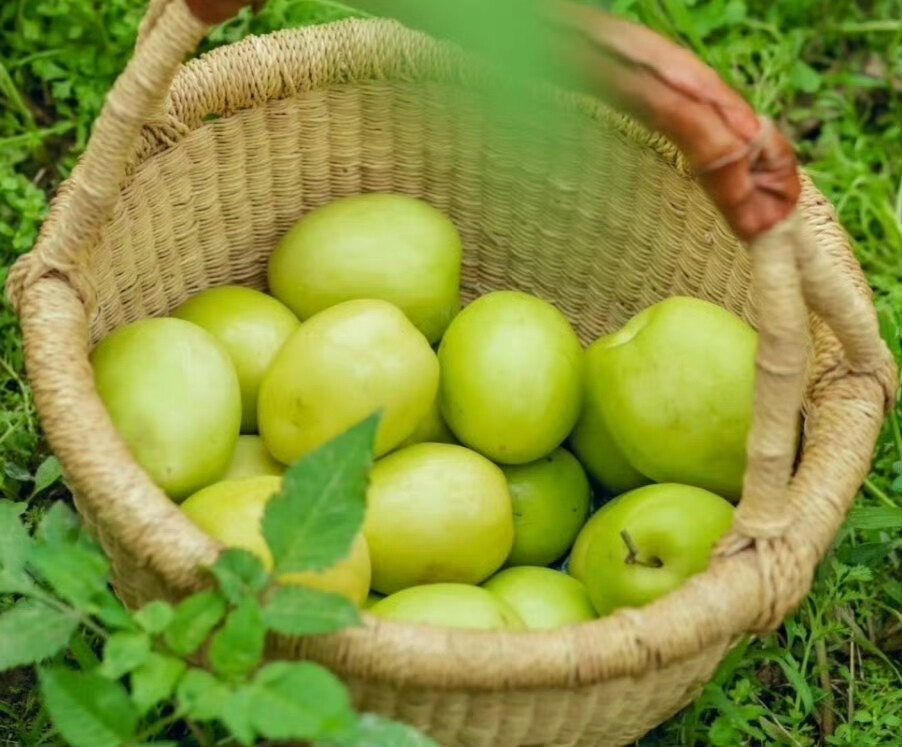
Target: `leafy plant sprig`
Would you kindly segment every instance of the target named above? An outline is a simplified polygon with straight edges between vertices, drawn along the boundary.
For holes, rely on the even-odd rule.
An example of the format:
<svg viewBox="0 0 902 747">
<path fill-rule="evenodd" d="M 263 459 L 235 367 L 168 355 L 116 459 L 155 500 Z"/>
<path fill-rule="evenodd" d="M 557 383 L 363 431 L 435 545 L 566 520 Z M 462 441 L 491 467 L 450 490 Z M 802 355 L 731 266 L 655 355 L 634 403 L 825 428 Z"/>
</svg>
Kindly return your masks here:
<svg viewBox="0 0 902 747">
<path fill-rule="evenodd" d="M 0 500 L 0 593 L 17 596 L 17 602 L 0 616 L 0 670 L 36 665 L 40 689 L 50 720 L 63 739 L 74 747 L 138 747 L 165 733 L 190 732 L 199 744 L 211 744 L 223 732 L 230 744 L 252 745 L 261 740 L 306 740 L 332 747 L 426 747 L 435 743 L 405 725 L 371 714 L 356 714 L 344 684 L 328 670 L 312 662 L 263 661 L 267 632 L 291 635 L 329 634 L 361 623 L 356 606 L 344 597 L 278 581 L 285 573 L 320 572 L 346 557 L 363 523 L 367 481 L 379 415 L 373 415 L 287 469 L 281 493 L 268 502 L 262 528 L 274 560 L 271 572 L 252 553 L 236 549 L 225 550 L 211 568 L 211 586 L 174 604 L 155 600 L 131 613 L 109 588 L 110 566 L 101 549 L 66 505 L 58 502 L 47 511 L 33 536 L 21 522 L 25 504 Z M 84 642 L 86 633 L 103 643 L 98 658 Z"/>
</svg>

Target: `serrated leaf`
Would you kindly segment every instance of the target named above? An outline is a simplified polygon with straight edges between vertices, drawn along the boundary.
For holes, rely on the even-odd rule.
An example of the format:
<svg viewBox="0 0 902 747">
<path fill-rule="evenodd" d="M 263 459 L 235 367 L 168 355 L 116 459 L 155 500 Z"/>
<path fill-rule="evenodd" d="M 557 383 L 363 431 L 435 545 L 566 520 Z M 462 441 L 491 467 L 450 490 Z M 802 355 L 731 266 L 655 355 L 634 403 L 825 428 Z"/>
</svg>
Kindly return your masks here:
<svg viewBox="0 0 902 747">
<path fill-rule="evenodd" d="M 108 680 L 98 674 L 80 672 L 63 669 L 42 669 L 39 676 L 42 695 L 49 714 L 58 732 L 73 747 L 118 747 L 133 738 L 138 721 L 138 715 L 125 690 L 120 683 Z"/>
<path fill-rule="evenodd" d="M 187 667 L 183 660 L 157 653 L 151 653 L 149 657 L 131 673 L 131 698 L 140 714 L 146 713 L 158 704 L 171 697 Z"/>
<path fill-rule="evenodd" d="M 231 733 L 240 743 L 249 747 L 254 744 L 256 735 L 252 722 L 253 693 L 250 687 L 244 686 L 232 691 L 228 694 L 223 705 L 223 710 L 219 720 L 226 726 Z"/>
<path fill-rule="evenodd" d="M 246 597 L 256 593 L 263 589 L 267 583 L 269 576 L 260 559 L 255 555 L 243 549 L 228 549 L 221 554 L 211 569 L 218 581 L 222 592 L 231 603 L 237 604 Z"/>
<path fill-rule="evenodd" d="M 167 627 L 164 635 L 167 645 L 176 653 L 183 656 L 194 654 L 224 617 L 227 609 L 226 601 L 220 593 L 213 591 L 204 591 L 187 598 L 177 606 L 172 620 Z"/>
<path fill-rule="evenodd" d="M 254 729 L 264 737 L 276 740 L 300 739 L 317 740 L 340 738 L 348 734 L 355 724 L 355 717 L 346 688 L 334 675 L 324 668 L 309 662 L 276 662 L 263 668 L 253 681 L 253 696 L 251 714 Z"/>
<path fill-rule="evenodd" d="M 349 600 L 341 596 L 299 586 L 283 586 L 278 588 L 263 610 L 263 619 L 268 629 L 287 635 L 316 635 L 333 633 L 346 628 L 360 625 L 361 621 L 358 608 Z"/>
<path fill-rule="evenodd" d="M 155 600 L 146 604 L 134 613 L 134 620 L 142 629 L 151 634 L 157 634 L 162 632 L 173 620 L 175 613 L 174 608 L 169 604 L 163 601 Z"/>
<path fill-rule="evenodd" d="M 39 541 L 46 544 L 63 544 L 73 542 L 78 538 L 80 526 L 78 518 L 74 511 L 61 501 L 57 501 L 49 508 L 40 521 L 36 534 Z"/>
<path fill-rule="evenodd" d="M 282 493 L 268 502 L 263 522 L 264 535 L 273 555 L 275 572 L 282 573 L 326 570 L 347 555 L 363 523 L 368 475 L 372 464 L 374 438 L 381 417 L 373 415 L 295 463 L 285 473 Z"/>
<path fill-rule="evenodd" d="M 37 495 L 53 485 L 61 479 L 62 473 L 60 462 L 55 456 L 50 456 L 43 461 L 36 471 L 34 485 L 32 495 Z"/>
<path fill-rule="evenodd" d="M 350 735 L 339 741 L 332 741 L 325 743 L 317 743 L 316 747 L 388 747 L 438 747 L 437 743 L 429 737 L 409 726 L 375 714 L 362 714 Z"/>
<path fill-rule="evenodd" d="M 192 668 L 185 673 L 178 685 L 176 695 L 180 712 L 184 713 L 187 717 L 196 721 L 203 722 L 219 719 L 224 710 L 224 705 L 230 693 L 229 688 L 211 673 L 202 669 Z"/>
<path fill-rule="evenodd" d="M 117 632 L 110 636 L 105 643 L 100 673 L 109 679 L 117 680 L 147 661 L 151 653 L 151 641 L 147 633 Z"/>
<path fill-rule="evenodd" d="M 107 559 L 96 549 L 82 544 L 36 544 L 32 550 L 28 561 L 50 585 L 57 594 L 80 610 L 86 611 L 90 608 L 92 599 L 107 589 L 109 566 Z"/>
<path fill-rule="evenodd" d="M 0 671 L 40 662 L 56 654 L 66 646 L 78 626 L 77 619 L 38 600 L 25 599 L 21 601 L 0 616 Z"/>
<path fill-rule="evenodd" d="M 20 517 L 26 508 L 26 504 L 0 500 L 0 593 L 24 593 L 33 589 L 34 585 L 26 570 L 27 561 L 33 542 Z"/>
<path fill-rule="evenodd" d="M 890 531 L 902 528 L 902 508 L 886 506 L 855 506 L 848 516 L 846 524 L 848 528 L 859 530 L 883 530 Z"/>
<path fill-rule="evenodd" d="M 135 631 L 137 626 L 132 616 L 111 590 L 107 588 L 92 599 L 86 611 L 95 616 L 108 627 L 114 630 L 124 630 Z"/>
<path fill-rule="evenodd" d="M 213 637 L 209 650 L 209 658 L 214 670 L 224 678 L 238 678 L 254 670 L 262 660 L 266 631 L 259 602 L 256 598 L 247 597 L 229 614 L 224 625 Z"/>
</svg>

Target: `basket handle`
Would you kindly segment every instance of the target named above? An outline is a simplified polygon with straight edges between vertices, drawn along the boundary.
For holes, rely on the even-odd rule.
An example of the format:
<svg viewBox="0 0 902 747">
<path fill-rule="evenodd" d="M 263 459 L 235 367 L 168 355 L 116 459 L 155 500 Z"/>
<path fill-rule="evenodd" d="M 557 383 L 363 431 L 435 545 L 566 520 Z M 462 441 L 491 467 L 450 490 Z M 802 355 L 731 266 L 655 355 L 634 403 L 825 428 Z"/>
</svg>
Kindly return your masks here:
<svg viewBox="0 0 902 747">
<path fill-rule="evenodd" d="M 877 377 L 889 403 L 894 401 L 897 383 L 891 355 L 881 339 L 873 307 L 817 245 L 795 208 L 802 188 L 793 149 L 775 129 L 758 118 L 747 102 L 690 52 L 646 28 L 567 0 L 549 0 L 549 39 L 556 55 L 582 77 L 585 88 L 670 138 L 686 155 L 701 183 L 738 237 L 750 244 L 756 307 L 759 315 L 760 341 L 757 357 L 756 407 L 748 445 L 748 467 L 733 534 L 725 552 L 733 552 L 756 540 L 782 536 L 792 515 L 785 500 L 796 449 L 796 427 L 805 387 L 808 308 L 821 317 L 833 331 L 845 350 L 845 365 L 854 372 Z M 226 20 L 250 0 L 152 0 L 134 55 L 108 97 L 87 150 L 72 179 L 53 234 L 47 236 L 41 250 L 22 257 L 11 270 L 6 288 L 15 305 L 26 287 L 54 271 L 64 275 L 90 308 L 94 294 L 78 272 L 87 247 L 113 211 L 143 127 L 158 112 L 183 57 L 195 49 L 211 25 Z"/>
<path fill-rule="evenodd" d="M 808 310 L 816 314 L 830 327 L 842 345 L 848 370 L 877 378 L 884 391 L 887 408 L 894 402 L 897 385 L 895 362 L 880 335 L 874 307 L 818 246 L 812 231 L 796 208 L 801 194 L 801 178 L 792 146 L 768 121 L 757 116 L 750 104 L 693 54 L 649 29 L 566 0 L 561 0 L 551 19 L 559 34 L 558 49 L 582 75 L 586 87 L 670 139 L 685 154 L 702 185 L 738 237 L 748 243 L 752 261 L 753 290 L 760 333 L 756 361 L 755 410 L 747 447 L 748 459 L 741 502 L 736 512 L 733 532 L 719 550 L 726 555 L 745 548 L 754 540 L 782 537 L 793 517 L 786 498 L 797 449 L 797 434 L 807 378 Z"/>
</svg>

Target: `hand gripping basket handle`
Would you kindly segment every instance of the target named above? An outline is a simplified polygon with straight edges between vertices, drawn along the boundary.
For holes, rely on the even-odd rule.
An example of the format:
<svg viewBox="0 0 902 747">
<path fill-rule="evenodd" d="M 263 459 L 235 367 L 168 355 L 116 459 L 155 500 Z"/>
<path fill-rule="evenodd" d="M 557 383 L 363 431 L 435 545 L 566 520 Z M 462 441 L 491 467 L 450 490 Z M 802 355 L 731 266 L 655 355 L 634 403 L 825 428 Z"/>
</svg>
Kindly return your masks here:
<svg viewBox="0 0 902 747">
<path fill-rule="evenodd" d="M 758 539 L 781 537 L 792 517 L 785 498 L 796 450 L 796 430 L 806 379 L 807 310 L 817 313 L 832 329 L 843 346 L 849 369 L 879 378 L 889 404 L 895 399 L 896 380 L 871 305 L 817 245 L 796 208 L 801 189 L 796 160 L 787 140 L 754 113 L 748 104 L 691 53 L 646 28 L 565 0 L 549 0 L 548 19 L 555 54 L 579 75 L 585 88 L 668 138 L 683 151 L 705 189 L 738 237 L 749 243 L 760 334 L 755 414 L 748 444 L 749 461 L 733 533 L 721 551 L 733 552 Z M 90 307 L 94 292 L 80 278 L 79 267 L 84 250 L 112 213 L 143 127 L 159 112 L 173 78 L 185 55 L 194 50 L 212 24 L 223 22 L 251 1 L 247 0 L 153 0 L 142 25 L 135 54 L 110 93 L 58 220 L 56 233 L 46 241 L 41 252 L 24 256 L 9 273 L 8 290 L 14 305 L 29 285 L 54 271 L 65 275 Z"/>
</svg>

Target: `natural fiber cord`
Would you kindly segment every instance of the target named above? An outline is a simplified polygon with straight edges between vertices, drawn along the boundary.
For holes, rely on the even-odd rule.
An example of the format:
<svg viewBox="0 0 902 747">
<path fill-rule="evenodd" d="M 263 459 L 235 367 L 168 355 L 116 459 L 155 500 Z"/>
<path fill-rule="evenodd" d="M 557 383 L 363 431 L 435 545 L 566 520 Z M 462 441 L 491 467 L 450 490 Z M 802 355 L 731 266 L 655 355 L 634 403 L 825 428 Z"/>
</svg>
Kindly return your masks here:
<svg viewBox="0 0 902 747">
<path fill-rule="evenodd" d="M 199 566 L 215 557 L 218 547 L 190 523 L 139 468 L 116 433 L 94 387 L 88 356 L 90 346 L 117 327 L 146 316 L 161 315 L 204 288 L 229 282 L 264 287 L 266 259 L 280 236 L 304 213 L 339 196 L 383 189 L 422 197 L 453 217 L 465 244 L 463 287 L 466 301 L 491 289 L 516 287 L 555 302 L 586 342 L 619 326 L 640 309 L 674 293 L 700 296 L 739 314 L 761 328 L 757 413 L 750 443 L 750 469 L 735 528 L 708 570 L 665 599 L 589 623 L 551 632 L 491 633 L 410 626 L 367 618 L 365 627 L 329 637 L 271 640 L 270 657 L 312 656 L 347 679 L 360 706 L 404 719 L 451 747 L 596 747 L 629 743 L 688 703 L 710 677 L 728 649 L 744 633 L 774 628 L 801 598 L 866 474 L 887 402 L 895 395 L 896 370 L 879 338 L 869 290 L 831 206 L 806 178 L 797 215 L 755 243 L 750 253 L 734 238 L 671 144 L 586 98 L 538 89 L 536 106 L 555 113 L 554 123 L 514 138 L 503 113 L 492 107 L 493 77 L 454 49 L 389 22 L 353 20 L 248 39 L 178 68 L 180 60 L 205 31 L 180 0 L 157 1 L 131 65 L 116 86 L 87 154 L 55 203 L 38 245 L 10 274 L 8 290 L 21 315 L 28 371 L 42 424 L 73 488 L 79 511 L 112 558 L 117 591 L 132 605 L 159 597 L 174 599 L 204 583 Z M 807 415 L 799 453 L 792 440 L 800 407 Z"/>
</svg>

